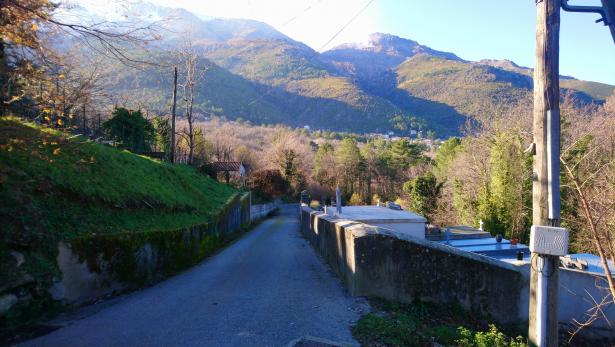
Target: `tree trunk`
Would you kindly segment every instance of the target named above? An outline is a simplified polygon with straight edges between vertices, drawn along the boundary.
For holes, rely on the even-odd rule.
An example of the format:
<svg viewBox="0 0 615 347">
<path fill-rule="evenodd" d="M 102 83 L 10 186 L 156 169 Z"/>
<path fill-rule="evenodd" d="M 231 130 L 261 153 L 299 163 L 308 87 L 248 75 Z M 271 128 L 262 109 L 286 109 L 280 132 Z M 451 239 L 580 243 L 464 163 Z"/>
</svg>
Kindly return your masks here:
<svg viewBox="0 0 615 347">
<path fill-rule="evenodd" d="M 176 133 L 176 110 L 177 88 L 177 82 L 178 72 L 177 67 L 174 67 L 174 83 L 173 92 L 172 115 L 171 145 L 170 154 L 170 159 L 171 163 L 175 163 L 175 155 Z"/>
<path fill-rule="evenodd" d="M 5 90 L 6 87 L 8 87 L 9 76 L 8 75 L 8 65 L 6 60 L 6 56 L 4 51 L 5 47 L 4 41 L 0 37 L 0 116 L 4 116 L 7 112 L 5 102 L 8 98 L 7 92 Z"/>
<path fill-rule="evenodd" d="M 83 135 L 86 136 L 87 136 L 87 125 L 86 108 L 86 104 L 84 101 L 82 112 L 83 110 Z"/>
<path fill-rule="evenodd" d="M 188 133 L 189 141 L 189 142 L 188 164 L 191 165 L 193 164 L 193 157 L 195 144 L 193 124 L 193 114 L 192 116 L 193 109 L 193 105 L 194 99 L 193 95 L 192 86 L 190 88 L 190 95 L 188 123 L 189 129 L 189 135 Z"/>
</svg>

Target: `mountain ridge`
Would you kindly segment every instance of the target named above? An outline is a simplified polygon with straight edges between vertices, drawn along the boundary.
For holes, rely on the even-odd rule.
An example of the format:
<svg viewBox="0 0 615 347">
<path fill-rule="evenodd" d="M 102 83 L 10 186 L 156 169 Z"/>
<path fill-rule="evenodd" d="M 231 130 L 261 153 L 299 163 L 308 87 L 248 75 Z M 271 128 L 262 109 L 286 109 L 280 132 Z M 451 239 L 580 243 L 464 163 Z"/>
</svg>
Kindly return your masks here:
<svg viewBox="0 0 615 347">
<path fill-rule="evenodd" d="M 436 50 L 412 40 L 386 33 L 372 33 L 366 42 L 342 44 L 320 53 L 310 47 L 283 34 L 268 24 L 252 20 L 214 18 L 205 20 L 184 9 L 171 9 L 155 5 L 156 17 L 171 16 L 176 18 L 165 25 L 169 34 L 155 46 L 163 56 L 182 48 L 189 37 L 195 51 L 211 66 L 215 65 L 220 89 L 236 96 L 230 97 L 210 91 L 217 86 L 209 83 L 203 94 L 208 98 L 199 104 L 197 112 L 223 116 L 231 119 L 244 118 L 256 123 L 281 123 L 296 126 L 309 125 L 315 129 L 322 129 L 367 132 L 394 130 L 392 119 L 401 114 L 412 115 L 422 120 L 426 129 L 434 130 L 442 137 L 458 135 L 461 127 L 470 117 L 479 121 L 501 106 L 511 107 L 520 102 L 531 102 L 531 69 L 520 66 L 508 60 L 465 61 L 453 53 Z M 563 77 L 562 87 L 567 88 L 584 103 L 601 102 L 614 91 L 614 86 Z M 145 100 L 151 100 L 158 87 L 150 82 L 142 95 Z M 132 74 L 132 81 L 145 78 L 137 71 L 115 71 L 115 73 Z M 129 83 L 123 83 L 117 87 L 125 91 L 135 87 Z M 165 103 L 157 100 L 158 111 L 165 112 Z M 233 88 L 254 98 L 248 98 L 233 92 Z"/>
</svg>

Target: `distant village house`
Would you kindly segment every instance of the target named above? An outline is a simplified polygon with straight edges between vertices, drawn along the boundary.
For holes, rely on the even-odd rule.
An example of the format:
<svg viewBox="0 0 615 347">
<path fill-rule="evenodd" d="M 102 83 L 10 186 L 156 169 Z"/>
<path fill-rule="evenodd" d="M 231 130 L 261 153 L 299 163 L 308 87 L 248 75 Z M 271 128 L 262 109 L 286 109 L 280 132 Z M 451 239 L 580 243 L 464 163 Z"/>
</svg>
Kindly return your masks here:
<svg viewBox="0 0 615 347">
<path fill-rule="evenodd" d="M 220 176 L 222 176 L 227 184 L 229 184 L 231 176 L 239 178 L 240 180 L 246 178 L 246 167 L 240 162 L 232 161 L 234 162 L 213 162 L 206 165 L 207 167 L 206 169 L 211 176 L 216 179 Z"/>
</svg>

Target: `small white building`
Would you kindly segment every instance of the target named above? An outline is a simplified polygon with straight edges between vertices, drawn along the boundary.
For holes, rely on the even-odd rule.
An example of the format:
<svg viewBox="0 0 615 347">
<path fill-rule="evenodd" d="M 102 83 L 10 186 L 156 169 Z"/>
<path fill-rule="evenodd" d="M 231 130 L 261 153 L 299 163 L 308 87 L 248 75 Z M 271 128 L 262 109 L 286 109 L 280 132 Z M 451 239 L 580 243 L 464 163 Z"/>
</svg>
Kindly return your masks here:
<svg viewBox="0 0 615 347">
<path fill-rule="evenodd" d="M 425 239 L 425 228 L 427 219 L 415 213 L 403 210 L 395 210 L 381 206 L 342 206 L 342 212 L 338 217 L 370 225 L 384 228 L 422 239 Z"/>
</svg>

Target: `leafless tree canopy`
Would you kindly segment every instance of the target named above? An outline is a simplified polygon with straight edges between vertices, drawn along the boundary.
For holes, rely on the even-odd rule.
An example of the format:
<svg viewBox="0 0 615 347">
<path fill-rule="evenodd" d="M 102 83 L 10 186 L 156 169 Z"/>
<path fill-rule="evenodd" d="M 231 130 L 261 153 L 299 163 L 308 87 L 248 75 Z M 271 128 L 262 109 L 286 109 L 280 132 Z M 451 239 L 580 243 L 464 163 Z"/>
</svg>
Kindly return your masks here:
<svg viewBox="0 0 615 347">
<path fill-rule="evenodd" d="M 104 73 L 100 68 L 101 59 L 114 59 L 132 67 L 147 63 L 127 52 L 137 52 L 136 48 L 142 49 L 150 42 L 157 39 L 157 23 L 142 25 L 139 20 L 116 22 L 103 21 L 88 23 L 85 19 L 76 17 L 71 11 L 77 9 L 76 5 L 45 0 L 2 0 L 0 8 L 0 80 L 2 81 L 0 89 L 0 111 L 3 115 L 12 107 L 18 107 L 22 114 L 38 116 L 54 125 L 63 125 L 71 122 L 77 112 L 82 116 L 80 124 L 87 124 L 85 109 L 97 112 L 106 96 L 104 92 Z M 97 54 L 83 54 L 84 48 Z"/>
<path fill-rule="evenodd" d="M 184 115 L 187 126 L 182 129 L 180 135 L 185 142 L 188 148 L 188 163 L 192 165 L 195 149 L 198 145 L 198 137 L 194 126 L 195 118 L 193 111 L 197 96 L 197 88 L 204 78 L 206 70 L 206 67 L 202 64 L 200 64 L 201 60 L 191 41 L 187 41 L 183 48 L 178 52 L 177 56 L 180 74 L 178 85 L 181 91 L 181 95 L 185 110 Z"/>
</svg>

